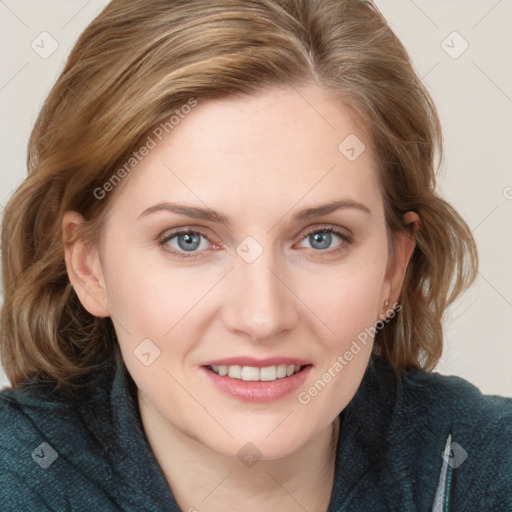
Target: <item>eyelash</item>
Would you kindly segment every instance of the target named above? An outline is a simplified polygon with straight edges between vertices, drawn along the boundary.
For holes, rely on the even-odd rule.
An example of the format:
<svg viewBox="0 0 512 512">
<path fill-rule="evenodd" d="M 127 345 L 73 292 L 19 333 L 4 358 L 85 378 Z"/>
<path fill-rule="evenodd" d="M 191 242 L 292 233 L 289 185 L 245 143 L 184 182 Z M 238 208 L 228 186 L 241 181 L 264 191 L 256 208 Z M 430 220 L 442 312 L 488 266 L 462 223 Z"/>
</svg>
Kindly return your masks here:
<svg viewBox="0 0 512 512">
<path fill-rule="evenodd" d="M 320 256 L 333 256 L 342 252 L 350 245 L 353 244 L 353 238 L 343 233 L 332 226 L 321 226 L 310 230 L 307 232 L 301 235 L 299 242 L 301 242 L 311 235 L 317 233 L 322 233 L 333 234 L 337 236 L 341 239 L 341 243 L 333 249 L 319 250 L 309 249 Z M 211 243 L 208 238 L 205 232 L 198 228 L 190 229 L 185 228 L 183 229 L 177 230 L 165 236 L 161 236 L 158 243 L 164 251 L 182 259 L 187 259 L 191 261 L 201 257 L 199 254 L 205 251 L 192 251 L 188 253 L 185 251 L 178 251 L 168 248 L 168 242 L 179 235 L 190 234 L 199 234 Z"/>
</svg>

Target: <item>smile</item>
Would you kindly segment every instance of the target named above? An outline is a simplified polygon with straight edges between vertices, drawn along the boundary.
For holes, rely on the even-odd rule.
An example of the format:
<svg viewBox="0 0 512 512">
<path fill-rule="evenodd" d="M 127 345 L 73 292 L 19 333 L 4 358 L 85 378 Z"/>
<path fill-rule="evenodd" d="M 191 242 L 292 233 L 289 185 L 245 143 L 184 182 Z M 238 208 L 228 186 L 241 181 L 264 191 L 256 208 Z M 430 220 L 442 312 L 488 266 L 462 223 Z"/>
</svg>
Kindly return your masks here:
<svg viewBox="0 0 512 512">
<path fill-rule="evenodd" d="M 306 361 L 287 358 L 280 358 L 276 361 L 267 360 L 267 361 L 255 360 L 251 358 L 231 358 L 231 360 L 225 360 L 211 361 L 200 368 L 207 381 L 222 393 L 241 401 L 267 403 L 281 399 L 294 392 L 299 386 L 303 385 L 314 366 Z"/>
<path fill-rule="evenodd" d="M 207 367 L 210 371 L 220 376 L 245 381 L 264 381 L 268 382 L 289 377 L 297 373 L 303 368 L 302 366 L 281 364 L 282 365 L 276 365 L 264 367 L 245 366 L 235 365 L 228 366 L 224 365 L 211 365 Z"/>
</svg>

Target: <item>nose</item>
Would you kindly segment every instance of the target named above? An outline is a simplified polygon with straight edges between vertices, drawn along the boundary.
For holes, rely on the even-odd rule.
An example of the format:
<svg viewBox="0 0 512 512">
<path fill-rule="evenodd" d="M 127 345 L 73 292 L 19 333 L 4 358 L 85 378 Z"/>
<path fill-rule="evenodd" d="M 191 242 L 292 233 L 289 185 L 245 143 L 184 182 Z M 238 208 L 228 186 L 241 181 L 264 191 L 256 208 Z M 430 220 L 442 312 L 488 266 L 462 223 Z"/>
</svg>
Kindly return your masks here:
<svg viewBox="0 0 512 512">
<path fill-rule="evenodd" d="M 224 324 L 231 332 L 244 335 L 258 341 L 271 341 L 284 332 L 289 331 L 295 326 L 299 317 L 297 309 L 299 301 L 292 290 L 282 266 L 277 265 L 271 251 L 264 251 L 254 262 L 248 263 L 236 255 L 233 269 L 229 274 L 226 286 L 226 295 L 227 299 L 222 310 L 222 316 Z"/>
</svg>

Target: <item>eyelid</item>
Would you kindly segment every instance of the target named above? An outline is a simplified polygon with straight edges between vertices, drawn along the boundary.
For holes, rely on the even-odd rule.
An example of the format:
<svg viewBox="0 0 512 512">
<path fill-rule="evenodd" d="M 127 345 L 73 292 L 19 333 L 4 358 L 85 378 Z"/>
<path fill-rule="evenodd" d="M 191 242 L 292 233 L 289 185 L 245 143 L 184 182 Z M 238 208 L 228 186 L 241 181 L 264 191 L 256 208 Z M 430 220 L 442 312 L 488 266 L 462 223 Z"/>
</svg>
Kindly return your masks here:
<svg viewBox="0 0 512 512">
<path fill-rule="evenodd" d="M 329 231 L 334 233 L 341 237 L 348 239 L 352 242 L 353 238 L 352 232 L 346 228 L 331 224 L 321 224 L 306 228 L 300 232 L 298 236 L 298 240 L 301 241 L 306 237 L 313 233 L 325 231 Z"/>
<path fill-rule="evenodd" d="M 204 236 L 209 242 L 210 240 L 206 232 L 203 228 L 191 226 L 183 226 L 179 228 L 171 228 L 165 231 L 158 237 L 159 241 L 167 241 L 180 234 L 195 233 L 202 234 L 200 235 Z"/>
</svg>

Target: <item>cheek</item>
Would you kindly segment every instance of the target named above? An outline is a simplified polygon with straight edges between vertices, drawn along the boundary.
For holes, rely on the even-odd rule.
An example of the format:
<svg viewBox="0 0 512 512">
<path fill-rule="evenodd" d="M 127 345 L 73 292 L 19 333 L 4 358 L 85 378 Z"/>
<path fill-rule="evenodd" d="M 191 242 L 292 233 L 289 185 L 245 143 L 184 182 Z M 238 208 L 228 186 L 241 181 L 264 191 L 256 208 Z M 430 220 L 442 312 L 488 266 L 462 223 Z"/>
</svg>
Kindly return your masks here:
<svg viewBox="0 0 512 512">
<path fill-rule="evenodd" d="M 355 338 L 366 329 L 374 326 L 379 312 L 386 262 L 385 258 L 367 255 L 363 257 L 358 256 L 330 271 L 326 271 L 313 278 L 303 279 L 300 293 L 308 307 L 320 318 L 325 325 L 324 334 L 321 338 L 333 348 L 341 348 L 348 342 Z"/>
<path fill-rule="evenodd" d="M 106 270 L 105 277 L 107 286 L 109 307 L 118 324 L 122 324 L 133 335 L 150 337 L 155 336 L 160 338 L 170 331 L 175 323 L 183 316 L 194 302 L 194 298 L 205 291 L 206 284 L 189 271 L 177 269 L 170 271 L 169 267 L 160 261 L 155 264 L 154 257 L 150 258 L 150 254 L 144 251 L 126 248 L 123 252 L 119 249 L 120 243 L 117 248 L 112 247 L 110 257 L 106 262 Z M 114 258 L 116 252 L 123 253 L 123 258 Z"/>
<path fill-rule="evenodd" d="M 182 374 L 186 370 L 187 356 L 201 341 L 200 328 L 210 320 L 211 303 L 204 298 L 219 279 L 215 272 L 198 271 L 195 267 L 172 268 L 159 260 L 156 264 L 141 251 L 131 251 L 127 249 L 124 253 L 125 257 L 116 264 L 112 258 L 107 266 L 108 271 L 105 276 L 107 283 L 109 305 L 123 359 L 141 389 L 149 392 L 160 389 L 155 379 L 157 372 L 168 386 L 168 374 L 163 370 L 168 369 Z M 154 361 L 147 368 L 144 364 L 150 361 Z"/>
<path fill-rule="evenodd" d="M 311 283 L 306 290 L 311 306 L 329 329 L 323 328 L 316 333 L 318 362 L 316 370 L 307 383 L 297 394 L 297 400 L 304 414 L 308 414 L 313 418 L 332 419 L 347 405 L 357 391 L 371 355 L 382 282 L 385 271 L 384 266 L 368 261 L 366 265 L 362 261 L 357 265 L 341 268 L 316 284 L 326 284 L 325 293 L 319 293 L 319 288 Z"/>
</svg>

